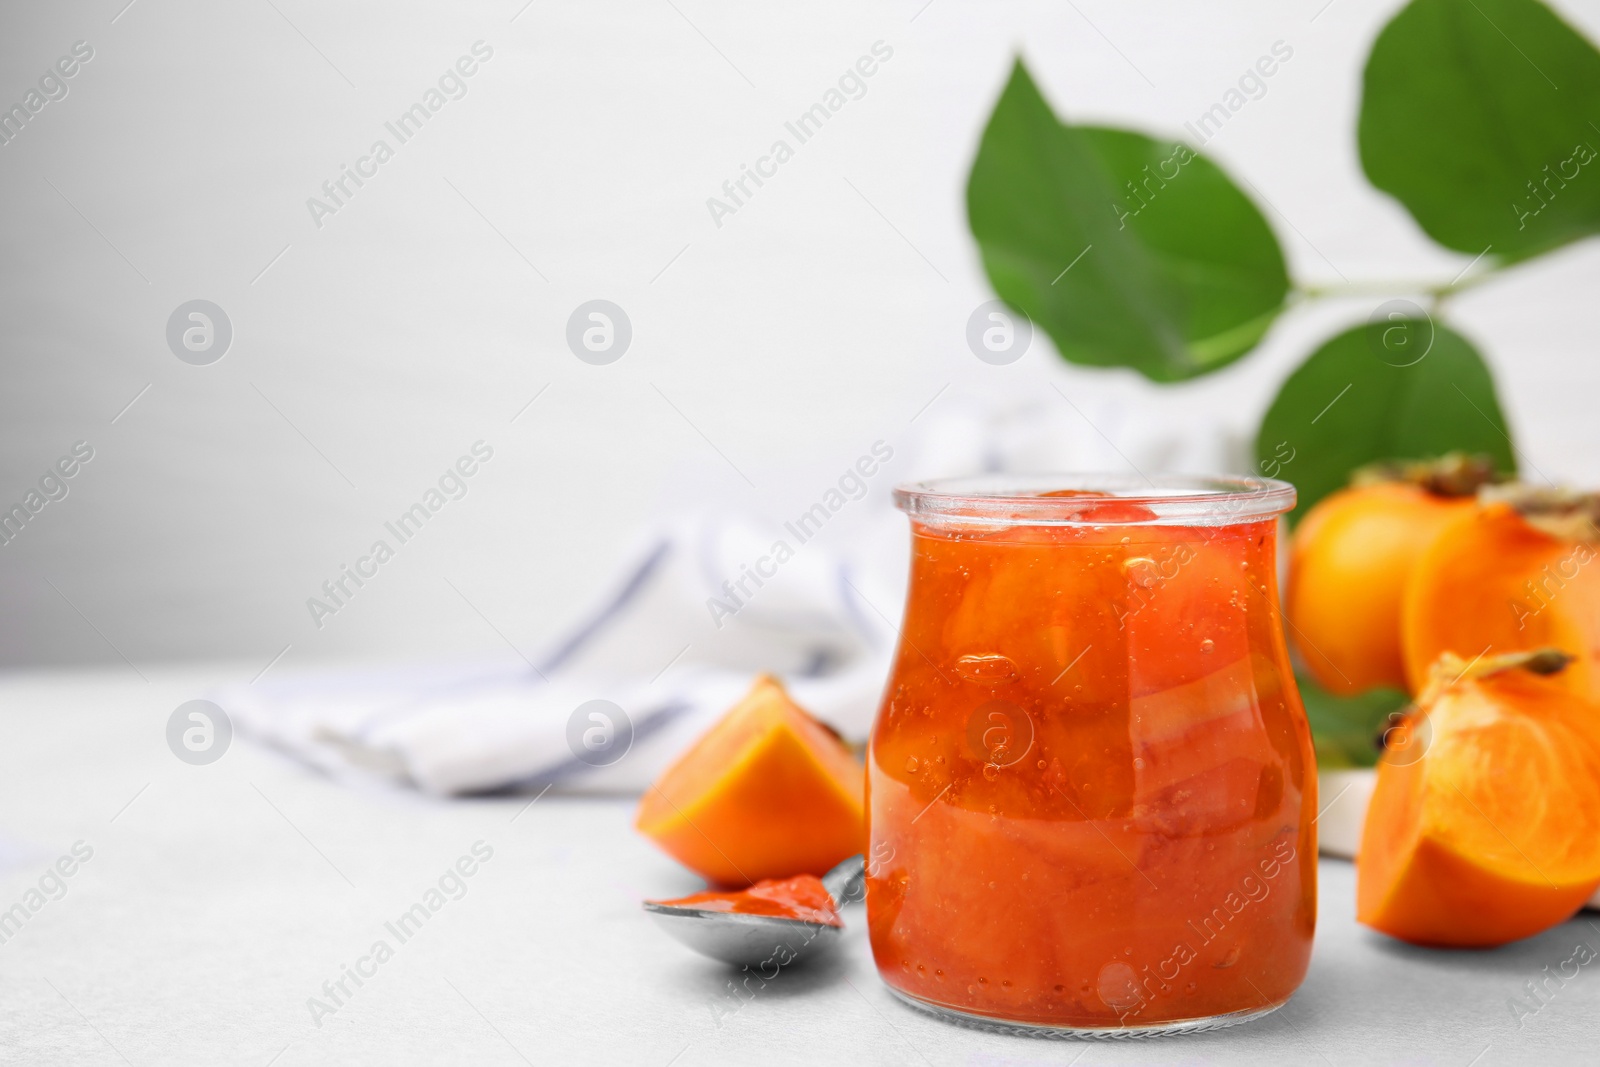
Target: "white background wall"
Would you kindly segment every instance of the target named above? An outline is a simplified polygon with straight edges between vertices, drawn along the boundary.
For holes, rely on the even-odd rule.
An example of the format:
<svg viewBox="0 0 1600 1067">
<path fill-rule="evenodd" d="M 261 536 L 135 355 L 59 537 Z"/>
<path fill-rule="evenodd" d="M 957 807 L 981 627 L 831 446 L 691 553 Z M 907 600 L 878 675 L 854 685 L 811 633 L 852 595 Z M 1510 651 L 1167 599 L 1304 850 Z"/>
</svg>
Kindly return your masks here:
<svg viewBox="0 0 1600 1067">
<path fill-rule="evenodd" d="M 90 441 L 96 457 L 0 556 L 0 664 L 228 659 L 263 665 L 288 644 L 283 668 L 335 656 L 390 659 L 504 650 L 499 636 L 449 587 L 452 582 L 509 638 L 530 649 L 607 581 L 626 547 L 653 514 L 708 503 L 782 517 L 810 500 L 875 439 L 898 440 L 921 407 L 1012 395 L 1134 405 L 1155 421 L 1203 412 L 1247 435 L 1279 382 L 1319 339 L 1364 317 L 1378 299 L 1318 304 L 1284 316 L 1261 350 L 1226 372 L 1182 388 L 1064 366 L 1044 339 L 1008 368 L 980 364 L 963 343 L 967 316 L 989 293 L 964 223 L 964 178 L 983 121 L 1019 49 L 1062 115 L 1176 135 L 1279 39 L 1295 54 L 1206 150 L 1257 187 L 1300 281 L 1453 277 L 1466 259 L 1434 251 L 1399 207 L 1365 185 L 1353 149 L 1360 65 L 1393 0 L 968 2 L 954 0 L 783 4 L 687 0 L 315 4 L 304 0 L 101 0 L 5 6 L 0 15 L 0 103 L 10 106 L 78 39 L 96 55 L 0 155 L 0 504 L 10 506 L 77 439 Z M 1549 477 L 1600 482 L 1594 423 L 1597 247 L 1589 242 L 1461 298 L 1453 319 L 1491 357 L 1524 452 Z M 496 450 L 464 500 L 451 504 L 322 630 L 313 628 L 304 601 L 479 438 Z M 305 203 L 480 38 L 494 57 L 339 213 L 316 228 Z M 704 204 L 880 39 L 895 50 L 868 86 L 720 229 Z M 224 307 L 236 331 L 230 352 L 212 367 L 184 365 L 165 346 L 165 322 L 176 305 L 200 296 Z M 596 296 L 621 304 L 634 324 L 632 349 L 612 366 L 586 366 L 564 346 L 567 315 Z M 1600 40 L 1600 4 L 1558 0 L 1560 12 Z M 1116 453 L 1086 446 L 1085 465 L 1115 466 Z"/>
</svg>

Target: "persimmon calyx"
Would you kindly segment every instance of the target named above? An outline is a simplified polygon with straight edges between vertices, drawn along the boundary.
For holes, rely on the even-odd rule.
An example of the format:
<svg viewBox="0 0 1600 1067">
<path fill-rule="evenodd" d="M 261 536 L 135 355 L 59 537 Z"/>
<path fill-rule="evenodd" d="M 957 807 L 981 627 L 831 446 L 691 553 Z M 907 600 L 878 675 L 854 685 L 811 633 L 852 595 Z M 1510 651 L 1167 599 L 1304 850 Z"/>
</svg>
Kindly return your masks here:
<svg viewBox="0 0 1600 1067">
<path fill-rule="evenodd" d="M 1487 455 L 1452 452 L 1433 459 L 1384 461 L 1359 468 L 1351 474 L 1350 484 L 1354 487 L 1398 483 L 1414 485 L 1434 495 L 1449 498 L 1471 497 L 1484 487 L 1501 482 L 1507 477 L 1497 472 L 1493 459 Z"/>
<path fill-rule="evenodd" d="M 1586 493 L 1562 487 L 1539 487 L 1516 482 L 1506 484 L 1485 486 L 1479 492 L 1480 504 L 1507 504 L 1530 525 L 1551 536 L 1566 541 L 1600 544 L 1600 493 Z"/>
</svg>

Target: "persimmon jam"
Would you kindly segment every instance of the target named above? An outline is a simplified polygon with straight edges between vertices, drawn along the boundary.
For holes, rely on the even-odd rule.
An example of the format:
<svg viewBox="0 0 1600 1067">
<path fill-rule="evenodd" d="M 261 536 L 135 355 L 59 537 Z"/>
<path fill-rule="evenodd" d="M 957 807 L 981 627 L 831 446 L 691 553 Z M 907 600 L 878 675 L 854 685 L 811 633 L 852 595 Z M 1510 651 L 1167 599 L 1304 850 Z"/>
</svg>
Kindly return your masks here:
<svg viewBox="0 0 1600 1067">
<path fill-rule="evenodd" d="M 1315 769 L 1309 731 L 1289 664 L 1278 606 L 1275 555 L 1278 515 L 1294 503 L 1292 487 L 1262 479 L 1172 479 L 1159 491 L 996 492 L 988 480 L 903 487 L 896 498 L 912 517 L 914 557 L 900 646 L 869 745 L 867 905 L 871 944 L 881 975 L 893 990 L 921 1005 L 1012 1025 L 1091 1030 L 1195 1029 L 1244 1019 L 1285 1002 L 1305 977 L 1315 923 Z"/>
<path fill-rule="evenodd" d="M 840 927 L 844 925 L 833 899 L 820 879 L 812 875 L 805 874 L 781 880 L 770 879 L 762 880 L 744 890 L 727 892 L 707 891 L 672 900 L 652 903 L 712 911 L 768 916 Z"/>
</svg>

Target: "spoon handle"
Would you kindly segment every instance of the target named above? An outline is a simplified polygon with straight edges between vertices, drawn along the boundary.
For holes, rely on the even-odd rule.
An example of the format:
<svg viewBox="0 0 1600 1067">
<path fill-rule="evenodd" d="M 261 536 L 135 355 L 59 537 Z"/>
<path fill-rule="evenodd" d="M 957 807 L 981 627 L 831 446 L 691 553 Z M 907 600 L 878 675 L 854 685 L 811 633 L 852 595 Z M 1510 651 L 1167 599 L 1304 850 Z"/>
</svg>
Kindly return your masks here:
<svg viewBox="0 0 1600 1067">
<path fill-rule="evenodd" d="M 821 880 L 836 904 L 840 906 L 863 899 L 864 895 L 865 872 L 864 855 L 857 854 L 841 862 L 823 876 Z"/>
</svg>

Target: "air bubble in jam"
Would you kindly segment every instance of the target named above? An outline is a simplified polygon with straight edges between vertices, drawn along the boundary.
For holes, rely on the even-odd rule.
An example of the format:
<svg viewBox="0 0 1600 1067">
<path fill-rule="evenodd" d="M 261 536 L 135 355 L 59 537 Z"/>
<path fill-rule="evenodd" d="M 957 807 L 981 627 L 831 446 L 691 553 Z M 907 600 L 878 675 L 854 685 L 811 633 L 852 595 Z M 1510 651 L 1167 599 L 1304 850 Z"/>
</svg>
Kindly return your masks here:
<svg viewBox="0 0 1600 1067">
<path fill-rule="evenodd" d="M 960 657 L 955 664 L 957 673 L 969 681 L 991 685 L 1005 684 L 1016 680 L 1018 673 L 1016 665 L 1010 658 L 1001 654 L 968 654 Z"/>
<path fill-rule="evenodd" d="M 1204 653 L 1210 654 L 1214 649 L 1215 645 L 1214 640 L 1207 638 L 1200 641 L 1200 650 Z"/>
<path fill-rule="evenodd" d="M 1160 570 L 1155 560 L 1148 557 L 1140 556 L 1127 558 L 1122 564 L 1122 570 L 1129 581 L 1136 586 L 1146 589 L 1154 587 L 1161 578 Z"/>
</svg>

